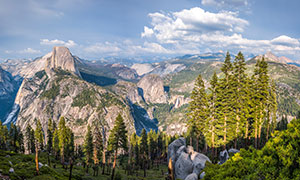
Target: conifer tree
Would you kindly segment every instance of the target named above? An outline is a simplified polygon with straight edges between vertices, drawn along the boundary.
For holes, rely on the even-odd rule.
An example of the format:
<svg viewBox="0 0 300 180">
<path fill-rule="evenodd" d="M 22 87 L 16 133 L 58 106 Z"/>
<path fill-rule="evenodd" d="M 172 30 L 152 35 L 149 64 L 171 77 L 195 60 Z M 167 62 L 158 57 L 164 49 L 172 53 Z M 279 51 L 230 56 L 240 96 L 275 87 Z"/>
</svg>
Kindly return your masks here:
<svg viewBox="0 0 300 180">
<path fill-rule="evenodd" d="M 4 132 L 4 125 L 3 127 L 2 122 L 0 119 L 0 145 L 1 149 L 4 149 L 5 145 L 5 142 L 6 138 Z"/>
<path fill-rule="evenodd" d="M 276 90 L 276 86 L 274 80 L 272 80 L 269 87 L 269 93 L 267 101 L 267 131 L 266 140 L 268 140 L 270 132 L 274 132 L 274 131 L 276 127 L 276 119 L 277 105 Z"/>
<path fill-rule="evenodd" d="M 221 71 L 225 74 L 224 78 L 220 79 L 220 82 L 216 89 L 216 108 L 218 120 L 216 123 L 216 137 L 219 137 L 218 138 L 216 141 L 216 146 L 224 145 L 223 146 L 223 148 L 226 149 L 226 144 L 233 139 L 232 131 L 229 131 L 229 129 L 232 129 L 233 121 L 232 107 L 233 105 L 232 98 L 233 90 L 232 85 L 233 67 L 231 62 L 231 58 L 229 52 L 227 52 L 223 66 L 221 67 Z M 222 139 L 219 138 L 220 137 L 222 137 Z"/>
<path fill-rule="evenodd" d="M 148 147 L 147 139 L 148 139 L 146 130 L 143 127 L 141 134 L 141 136 L 140 141 L 141 139 L 140 146 L 140 153 L 142 156 L 143 161 L 144 177 L 146 177 L 146 163 L 147 159 Z"/>
<path fill-rule="evenodd" d="M 50 167 L 50 152 L 51 154 L 53 143 L 52 145 L 53 137 L 53 131 L 54 133 L 52 120 L 51 117 L 48 121 L 47 137 L 47 144 L 46 146 L 48 154 L 48 163 Z"/>
<path fill-rule="evenodd" d="M 189 116 L 188 122 L 188 126 L 191 130 L 190 131 L 194 133 L 194 127 L 196 127 L 196 129 L 195 133 L 197 138 L 196 143 L 197 141 L 197 151 L 199 151 L 198 146 L 199 138 L 202 132 L 206 137 L 207 133 L 207 132 L 205 128 L 205 123 L 207 119 L 208 115 L 208 108 L 209 106 L 206 92 L 205 91 L 205 87 L 204 82 L 201 75 L 199 74 L 196 80 L 192 93 L 191 97 L 192 101 L 190 102 L 189 109 L 188 118 Z"/>
<path fill-rule="evenodd" d="M 126 151 L 127 151 L 127 133 L 126 126 L 123 119 L 121 115 L 119 114 L 116 119 L 115 122 L 115 124 L 113 128 L 110 133 L 109 138 L 109 150 L 114 151 L 114 157 L 113 168 L 111 178 L 111 180 L 115 179 L 114 178 L 115 169 L 116 165 L 116 161 L 119 148 L 121 148 Z"/>
<path fill-rule="evenodd" d="M 86 170 L 88 173 L 88 169 L 90 164 L 92 160 L 93 154 L 93 138 L 90 125 L 88 125 L 84 143 L 84 151 L 86 160 L 87 170 Z"/>
<path fill-rule="evenodd" d="M 211 85 L 209 89 L 210 91 L 210 93 L 208 97 L 209 101 L 209 116 L 207 119 L 206 125 L 206 129 L 208 129 L 208 132 L 206 136 L 206 140 L 209 142 L 209 146 L 212 148 L 212 152 L 213 156 L 215 156 L 216 138 L 216 132 L 217 112 L 216 105 L 217 97 L 218 79 L 218 78 L 215 71 L 210 82 L 210 86 Z"/>
<path fill-rule="evenodd" d="M 65 157 L 67 145 L 68 140 L 67 137 L 68 139 L 67 129 L 65 121 L 65 118 L 63 117 L 61 117 L 59 122 L 58 129 L 58 135 L 59 145 L 60 151 L 61 163 L 63 166 L 64 168 L 65 166 Z"/>
<path fill-rule="evenodd" d="M 247 88 L 247 84 L 248 78 L 245 72 L 246 68 L 245 60 L 243 55 L 240 51 L 236 57 L 235 56 L 233 71 L 233 76 L 231 85 L 233 89 L 233 100 L 235 101 L 233 104 L 233 109 L 235 116 L 236 117 L 233 117 L 234 121 L 235 121 L 233 126 L 235 130 L 234 137 L 234 146 L 237 150 L 237 141 L 239 137 L 241 137 L 245 127 L 247 119 L 246 117 L 247 112 L 247 105 L 249 97 L 248 96 L 249 92 Z"/>
<path fill-rule="evenodd" d="M 35 148 L 36 157 L 35 155 L 36 169 L 38 175 L 39 173 L 39 164 L 38 157 L 39 151 L 43 149 L 43 147 L 44 137 L 43 132 L 40 121 L 35 119 L 36 121 L 36 128 L 34 133 L 35 141 L 35 146 L 36 150 Z"/>
<path fill-rule="evenodd" d="M 56 128 L 55 127 L 53 134 L 52 147 L 56 160 L 58 157 L 60 149 L 59 142 L 59 130 Z"/>
<path fill-rule="evenodd" d="M 102 133 L 99 129 L 98 125 L 96 125 L 94 129 L 94 133 L 93 150 L 93 159 L 96 170 L 97 168 L 97 173 L 95 174 L 94 172 L 94 175 L 98 174 L 98 167 L 100 159 L 102 155 L 103 147 L 103 140 Z"/>
</svg>

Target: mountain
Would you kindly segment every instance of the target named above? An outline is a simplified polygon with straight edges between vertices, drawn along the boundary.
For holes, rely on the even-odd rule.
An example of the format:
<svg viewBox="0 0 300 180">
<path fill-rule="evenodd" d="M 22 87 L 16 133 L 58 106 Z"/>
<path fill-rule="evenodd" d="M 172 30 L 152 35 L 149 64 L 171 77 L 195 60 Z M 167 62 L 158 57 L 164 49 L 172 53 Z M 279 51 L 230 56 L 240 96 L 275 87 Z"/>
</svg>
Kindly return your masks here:
<svg viewBox="0 0 300 180">
<path fill-rule="evenodd" d="M 99 86 L 87 82 L 81 78 L 80 73 L 77 67 L 75 59 L 67 48 L 63 47 L 54 47 L 53 51 L 45 57 L 40 59 L 45 59 L 45 66 L 42 70 L 37 72 L 30 78 L 25 77 L 18 91 L 14 104 L 14 108 L 6 120 L 4 124 L 8 124 L 11 122 L 15 122 L 24 130 L 28 123 L 34 127 L 35 127 L 35 119 L 39 119 L 44 129 L 47 129 L 47 122 L 50 117 L 58 124 L 59 118 L 63 116 L 65 117 L 67 125 L 73 130 L 75 137 L 75 141 L 82 144 L 87 125 L 99 122 L 108 129 L 112 128 L 114 120 L 119 113 L 123 116 L 126 122 L 128 129 L 132 131 L 134 128 L 134 120 L 130 114 L 130 106 L 123 98 Z"/>
<path fill-rule="evenodd" d="M 13 105 L 14 99 L 16 95 L 17 89 L 18 91 L 19 82 L 14 79 L 12 75 L 8 72 L 2 69 L 0 65 L 0 120 L 3 121 L 6 116 L 11 109 Z"/>
<path fill-rule="evenodd" d="M 283 56 L 279 57 L 278 57 L 275 55 L 270 51 L 269 51 L 263 55 L 259 55 L 253 58 L 256 59 L 254 60 L 261 59 L 264 55 L 265 60 L 266 58 L 268 62 L 269 61 L 281 63 L 290 63 L 294 62 L 292 60 L 288 58 Z"/>
</svg>

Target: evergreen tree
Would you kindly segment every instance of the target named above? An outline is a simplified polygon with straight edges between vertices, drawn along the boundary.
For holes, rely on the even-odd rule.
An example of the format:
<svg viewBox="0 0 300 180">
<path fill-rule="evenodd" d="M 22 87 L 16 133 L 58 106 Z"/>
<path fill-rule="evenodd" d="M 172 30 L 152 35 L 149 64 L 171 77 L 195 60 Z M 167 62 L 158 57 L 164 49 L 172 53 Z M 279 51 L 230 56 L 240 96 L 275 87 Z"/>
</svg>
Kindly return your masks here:
<svg viewBox="0 0 300 180">
<path fill-rule="evenodd" d="M 47 152 L 50 153 L 51 153 L 52 149 L 53 134 L 54 132 L 52 119 L 50 118 L 48 121 L 47 137 Z"/>
<path fill-rule="evenodd" d="M 66 151 L 68 140 L 67 128 L 65 124 L 65 118 L 63 117 L 61 117 L 59 122 L 58 129 L 58 133 L 59 145 L 60 151 L 61 163 L 63 166 L 64 168 L 65 161 L 65 157 Z"/>
<path fill-rule="evenodd" d="M 59 131 L 56 127 L 54 130 L 52 144 L 52 148 L 56 159 L 57 159 L 60 152 L 58 151 L 60 151 L 59 140 Z"/>
<path fill-rule="evenodd" d="M 272 80 L 270 84 L 269 91 L 268 99 L 267 100 L 267 131 L 266 140 L 268 140 L 270 131 L 273 132 L 276 127 L 276 119 L 277 105 L 276 90 L 276 86 L 274 80 Z"/>
<path fill-rule="evenodd" d="M 90 125 L 88 125 L 84 143 L 84 151 L 86 160 L 87 170 L 86 170 L 88 173 L 88 169 L 90 164 L 92 160 L 93 154 L 93 138 Z"/>
<path fill-rule="evenodd" d="M 247 107 L 249 96 L 248 97 L 249 91 L 247 85 L 248 78 L 245 72 L 246 68 L 245 60 L 243 55 L 240 51 L 236 57 L 235 56 L 233 71 L 233 76 L 231 85 L 233 89 L 233 100 L 236 100 L 233 104 L 233 110 L 235 115 L 234 120 L 235 121 L 233 126 L 235 130 L 234 137 L 234 146 L 237 150 L 237 144 L 238 138 L 242 136 L 246 124 L 248 111 Z"/>
<path fill-rule="evenodd" d="M 219 84 L 216 88 L 216 110 L 217 114 L 216 115 L 218 119 L 216 123 L 215 130 L 216 128 L 216 137 L 215 144 L 217 147 L 223 145 L 223 148 L 226 149 L 226 145 L 229 141 L 233 140 L 233 136 L 232 131 L 229 131 L 229 129 L 233 129 L 233 123 L 234 125 L 233 116 L 233 101 L 232 103 L 233 97 L 232 79 L 233 75 L 233 67 L 231 62 L 231 58 L 229 52 L 227 52 L 224 63 L 221 69 L 225 76 L 221 79 Z"/>
<path fill-rule="evenodd" d="M 190 102 L 189 109 L 188 117 L 189 117 L 188 123 L 188 127 L 192 130 L 190 131 L 196 134 L 197 139 L 196 141 L 197 143 L 196 148 L 197 146 L 197 151 L 199 151 L 199 146 L 198 144 L 201 133 L 205 135 L 206 136 L 207 135 L 207 131 L 205 128 L 205 123 L 207 119 L 208 115 L 208 106 L 209 108 L 207 95 L 205 89 L 204 82 L 200 73 L 198 77 L 197 77 L 191 97 L 192 101 Z M 194 127 L 196 127 L 196 131 L 194 132 Z"/>
<path fill-rule="evenodd" d="M 102 133 L 99 129 L 98 126 L 95 126 L 94 132 L 93 151 L 93 155 L 94 165 L 98 165 L 99 163 L 99 161 L 102 155 L 103 147 L 103 140 Z"/>
<path fill-rule="evenodd" d="M 123 119 L 121 115 L 119 114 L 116 119 L 115 122 L 115 124 L 113 128 L 110 133 L 109 138 L 109 150 L 114 151 L 114 158 L 112 174 L 111 179 L 112 180 L 114 179 L 114 177 L 116 162 L 117 154 L 120 147 L 126 151 L 127 149 L 127 133 L 126 126 Z"/>
<path fill-rule="evenodd" d="M 36 167 L 36 171 L 38 175 L 39 173 L 39 164 L 38 155 L 40 150 L 43 150 L 43 146 L 44 138 L 43 132 L 40 121 L 36 119 L 35 118 L 36 124 L 36 128 L 34 133 L 35 141 L 35 151 L 36 155 L 35 157 Z"/>
<path fill-rule="evenodd" d="M 143 128 L 141 133 L 140 144 L 140 154 L 142 155 L 143 165 L 144 173 L 144 177 L 146 177 L 146 163 L 147 159 L 148 147 L 147 139 L 148 139 L 146 130 Z"/>
<path fill-rule="evenodd" d="M 208 132 L 206 136 L 206 140 L 208 141 L 209 145 L 212 149 L 212 153 L 214 157 L 215 156 L 216 138 L 216 131 L 217 113 L 216 106 L 217 96 L 218 78 L 216 74 L 216 72 L 214 72 L 213 76 L 210 82 L 210 86 L 211 85 L 209 89 L 210 91 L 210 93 L 208 97 L 209 101 L 209 118 L 208 118 L 206 123 L 206 127 L 208 130 Z"/>
</svg>

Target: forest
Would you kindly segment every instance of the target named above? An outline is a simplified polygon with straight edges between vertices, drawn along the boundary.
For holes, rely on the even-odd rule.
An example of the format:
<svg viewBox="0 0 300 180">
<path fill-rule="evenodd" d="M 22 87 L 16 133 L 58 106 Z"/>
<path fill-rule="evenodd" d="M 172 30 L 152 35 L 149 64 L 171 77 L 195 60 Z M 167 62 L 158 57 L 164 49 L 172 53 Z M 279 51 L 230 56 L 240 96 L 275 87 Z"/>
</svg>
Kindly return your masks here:
<svg viewBox="0 0 300 180">
<path fill-rule="evenodd" d="M 205 154 L 213 163 L 206 163 L 204 179 L 300 179 L 300 173 L 300 141 L 300 114 L 289 123 L 285 115 L 277 113 L 276 84 L 268 74 L 268 65 L 264 58 L 257 61 L 253 73 L 247 74 L 244 56 L 241 52 L 232 60 L 228 51 L 220 74 L 214 74 L 209 82 L 205 82 L 200 74 L 196 80 L 191 96 L 186 122 L 188 129 L 187 133 L 171 136 L 163 132 L 152 130 L 148 132 L 143 128 L 140 137 L 133 132 L 128 132 L 123 118 L 120 114 L 116 117 L 114 125 L 110 130 L 107 138 L 105 128 L 101 125 L 100 120 L 91 126 L 88 125 L 83 144 L 79 145 L 74 143 L 74 135 L 72 131 L 67 125 L 65 117 L 61 117 L 57 125 L 51 118 L 47 123 L 47 129 L 43 129 L 40 120 L 35 119 L 34 130 L 28 123 L 26 129 L 22 132 L 20 128 L 12 123 L 9 127 L 0 124 L 0 178 L 7 179 L 137 179 L 172 179 L 168 165 L 168 148 L 169 144 L 180 137 L 186 137 L 188 145 L 192 146 L 196 151 Z M 217 164 L 220 152 L 230 148 L 238 149 L 240 153 L 230 154 L 230 159 L 221 165 Z"/>
</svg>

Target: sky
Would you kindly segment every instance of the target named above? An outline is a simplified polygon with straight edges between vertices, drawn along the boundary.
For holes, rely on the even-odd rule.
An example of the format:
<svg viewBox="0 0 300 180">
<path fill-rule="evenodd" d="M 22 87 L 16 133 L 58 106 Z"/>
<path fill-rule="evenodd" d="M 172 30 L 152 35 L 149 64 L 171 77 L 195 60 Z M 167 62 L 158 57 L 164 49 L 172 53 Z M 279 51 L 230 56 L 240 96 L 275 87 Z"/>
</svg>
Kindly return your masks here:
<svg viewBox="0 0 300 180">
<path fill-rule="evenodd" d="M 210 52 L 228 51 L 234 54 L 241 51 L 245 54 L 259 55 L 271 51 L 278 56 L 285 56 L 300 63 L 300 0 L 294 0 L 159 0 L 0 0 L 0 60 L 19 58 L 34 58 L 44 55 L 52 50 L 53 46 L 67 46 L 72 53 L 82 58 L 93 60 L 105 57 L 173 57 L 186 54 L 198 54 Z"/>
</svg>

